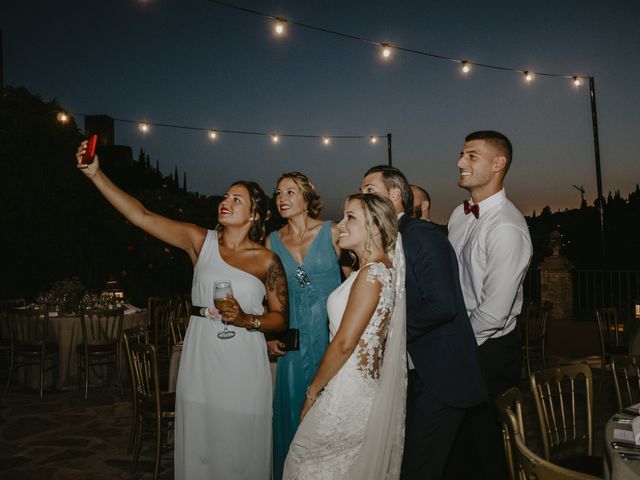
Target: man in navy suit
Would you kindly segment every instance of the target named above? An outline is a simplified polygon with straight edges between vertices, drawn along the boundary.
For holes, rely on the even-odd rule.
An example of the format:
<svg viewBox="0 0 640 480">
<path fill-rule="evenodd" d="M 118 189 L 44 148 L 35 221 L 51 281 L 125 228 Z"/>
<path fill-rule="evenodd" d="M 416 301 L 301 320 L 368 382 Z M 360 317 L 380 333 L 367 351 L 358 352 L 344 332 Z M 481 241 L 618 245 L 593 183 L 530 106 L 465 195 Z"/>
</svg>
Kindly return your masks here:
<svg viewBox="0 0 640 480">
<path fill-rule="evenodd" d="M 476 341 L 466 311 L 460 286 L 457 260 L 453 249 L 446 236 L 432 223 L 411 218 L 409 214 L 413 204 L 411 187 L 399 169 L 387 166 L 376 166 L 367 171 L 361 185 L 360 192 L 380 194 L 391 200 L 399 217 L 399 226 L 406 258 L 407 342 L 409 373 L 402 480 L 418 479 L 422 480 L 441 479 L 450 450 L 466 409 L 485 401 L 488 396 L 479 366 Z"/>
</svg>

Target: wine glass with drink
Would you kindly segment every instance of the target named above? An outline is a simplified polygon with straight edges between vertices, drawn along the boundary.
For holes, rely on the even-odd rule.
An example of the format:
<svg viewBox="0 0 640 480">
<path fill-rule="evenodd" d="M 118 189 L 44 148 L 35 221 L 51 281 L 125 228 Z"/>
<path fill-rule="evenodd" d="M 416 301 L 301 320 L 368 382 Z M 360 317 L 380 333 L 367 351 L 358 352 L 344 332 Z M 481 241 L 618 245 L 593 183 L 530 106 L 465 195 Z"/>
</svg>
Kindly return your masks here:
<svg viewBox="0 0 640 480">
<path fill-rule="evenodd" d="M 233 301 L 226 297 L 233 294 L 231 287 L 231 281 L 224 281 L 216 281 L 214 284 L 214 304 L 216 308 L 219 311 L 224 308 L 229 308 L 233 306 Z M 223 321 L 225 329 L 217 334 L 218 338 L 225 339 L 229 339 L 235 337 L 235 332 L 229 329 L 227 323 Z"/>
</svg>

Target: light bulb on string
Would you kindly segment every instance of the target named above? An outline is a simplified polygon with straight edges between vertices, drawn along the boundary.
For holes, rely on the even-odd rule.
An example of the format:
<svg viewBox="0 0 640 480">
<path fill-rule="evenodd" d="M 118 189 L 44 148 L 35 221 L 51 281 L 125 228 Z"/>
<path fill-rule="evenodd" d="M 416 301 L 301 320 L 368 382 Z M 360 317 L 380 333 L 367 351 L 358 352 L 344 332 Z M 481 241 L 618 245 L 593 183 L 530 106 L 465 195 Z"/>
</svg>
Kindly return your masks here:
<svg viewBox="0 0 640 480">
<path fill-rule="evenodd" d="M 140 123 L 138 129 L 139 127 L 140 132 L 147 134 L 150 130 L 150 128 L 149 124 L 145 123 Z"/>
<path fill-rule="evenodd" d="M 461 69 L 463 73 L 468 73 L 471 69 L 471 67 L 468 61 L 464 61 L 460 62 L 462 63 Z"/>
<path fill-rule="evenodd" d="M 530 82 L 533 80 L 534 76 L 532 72 L 528 71 L 524 71 L 523 73 L 526 81 L 529 82 Z"/>
<path fill-rule="evenodd" d="M 275 33 L 278 35 L 283 35 L 285 31 L 285 22 L 282 20 L 280 20 L 278 19 L 275 24 L 274 29 Z"/>
<path fill-rule="evenodd" d="M 329 145 L 330 143 L 330 137 L 324 136 L 323 138 L 322 136 L 322 141 L 324 145 Z"/>
<path fill-rule="evenodd" d="M 387 44 L 381 44 L 382 48 L 382 54 L 383 58 L 387 59 L 390 58 L 392 52 L 391 51 L 391 47 Z"/>
<path fill-rule="evenodd" d="M 280 139 L 279 135 L 275 134 L 272 134 L 271 137 L 272 142 L 275 144 L 279 143 Z"/>
<path fill-rule="evenodd" d="M 371 137 L 370 135 L 370 141 L 372 144 L 376 144 L 378 140 L 377 137 L 372 135 Z"/>
<path fill-rule="evenodd" d="M 218 133 L 214 130 L 209 130 L 208 135 L 211 140 L 214 141 L 218 138 Z"/>
<path fill-rule="evenodd" d="M 577 76 L 572 76 L 573 82 L 576 87 L 581 86 L 582 82 L 581 78 Z"/>
<path fill-rule="evenodd" d="M 59 112 L 56 117 L 59 122 L 63 124 L 64 124 L 68 123 L 70 119 L 69 115 L 65 112 Z"/>
</svg>

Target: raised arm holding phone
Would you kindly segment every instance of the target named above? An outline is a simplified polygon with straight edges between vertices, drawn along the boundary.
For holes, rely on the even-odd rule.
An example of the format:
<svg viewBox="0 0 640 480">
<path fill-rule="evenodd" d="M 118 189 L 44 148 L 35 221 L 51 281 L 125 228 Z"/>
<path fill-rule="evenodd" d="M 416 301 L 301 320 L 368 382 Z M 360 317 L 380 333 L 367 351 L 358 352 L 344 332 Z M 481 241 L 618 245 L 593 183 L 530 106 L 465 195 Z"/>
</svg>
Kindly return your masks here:
<svg viewBox="0 0 640 480">
<path fill-rule="evenodd" d="M 187 252 L 194 266 L 191 303 L 205 307 L 206 317 L 192 314 L 184 342 L 176 390 L 175 479 L 271 479 L 271 425 L 272 395 L 271 378 L 263 332 L 276 332 L 286 329 L 288 321 L 288 296 L 286 276 L 278 256 L 261 245 L 265 232 L 264 224 L 269 215 L 266 196 L 257 183 L 246 181 L 236 182 L 229 187 L 218 207 L 218 229 L 209 230 L 194 224 L 177 221 L 149 211 L 136 199 L 116 186 L 100 168 L 98 154 L 88 164 L 82 159 L 89 146 L 86 140 L 80 144 L 76 154 L 78 169 L 89 178 L 100 192 L 129 222 L 155 237 Z M 219 315 L 213 315 L 214 282 L 230 281 L 233 294 L 228 305 L 220 309 Z M 226 327 L 236 333 L 232 338 L 217 337 Z M 262 306 L 266 296 L 268 310 Z"/>
</svg>

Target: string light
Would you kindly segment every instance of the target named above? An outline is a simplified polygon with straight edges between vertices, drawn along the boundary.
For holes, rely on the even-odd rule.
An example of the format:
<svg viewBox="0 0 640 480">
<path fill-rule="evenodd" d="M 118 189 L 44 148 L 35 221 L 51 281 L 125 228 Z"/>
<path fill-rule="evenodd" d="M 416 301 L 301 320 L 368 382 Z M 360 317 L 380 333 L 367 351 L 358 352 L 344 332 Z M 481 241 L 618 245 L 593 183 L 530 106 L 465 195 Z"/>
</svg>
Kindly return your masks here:
<svg viewBox="0 0 640 480">
<path fill-rule="evenodd" d="M 281 35 L 284 33 L 285 29 L 285 21 L 278 19 L 274 27 L 274 30 L 277 35 Z"/>
<path fill-rule="evenodd" d="M 278 143 L 282 137 L 313 139 L 318 139 L 325 145 L 329 145 L 333 139 L 369 139 L 372 143 L 376 143 L 379 137 L 383 139 L 384 135 L 322 135 L 291 133 L 283 133 L 263 132 L 243 130 L 216 129 L 194 126 L 144 121 L 113 117 L 109 117 L 115 122 L 135 124 L 140 132 L 146 133 L 150 132 L 152 126 L 203 132 L 212 140 L 217 140 L 221 133 L 230 134 L 248 135 L 253 136 L 270 137 L 273 143 Z M 71 113 L 59 112 L 65 114 L 69 119 L 73 116 L 81 116 L 86 117 L 95 115 L 78 112 L 69 112 Z"/>
<path fill-rule="evenodd" d="M 580 77 L 577 76 L 573 76 L 573 82 L 576 87 L 581 86 L 582 82 Z"/>
<path fill-rule="evenodd" d="M 381 44 L 382 48 L 382 56 L 386 59 L 388 59 L 391 55 L 391 47 L 387 44 Z"/>
<path fill-rule="evenodd" d="M 64 124 L 68 123 L 70 119 L 69 115 L 65 112 L 59 112 L 56 117 L 59 122 L 63 124 Z"/>
<path fill-rule="evenodd" d="M 433 58 L 462 64 L 462 71 L 467 74 L 470 70 L 472 65 L 479 67 L 494 69 L 523 74 L 529 72 L 516 68 L 468 61 L 439 54 L 395 45 L 392 47 L 388 44 L 371 39 L 310 24 L 301 22 L 291 19 L 285 19 L 275 15 L 235 5 L 219 0 L 206 0 L 210 3 L 222 6 L 254 15 L 269 18 L 277 22 L 286 23 L 300 27 L 320 32 L 363 42 L 378 47 L 382 47 L 382 56 L 388 60 L 392 53 L 392 49 L 400 51 Z M 570 75 L 545 72 L 536 72 L 536 75 L 572 79 L 575 75 Z M 528 82 L 534 78 L 531 73 Z"/>
<path fill-rule="evenodd" d="M 528 71 L 524 71 L 523 73 L 526 81 L 529 82 L 531 82 L 532 81 L 534 77 L 533 73 Z"/>
</svg>

